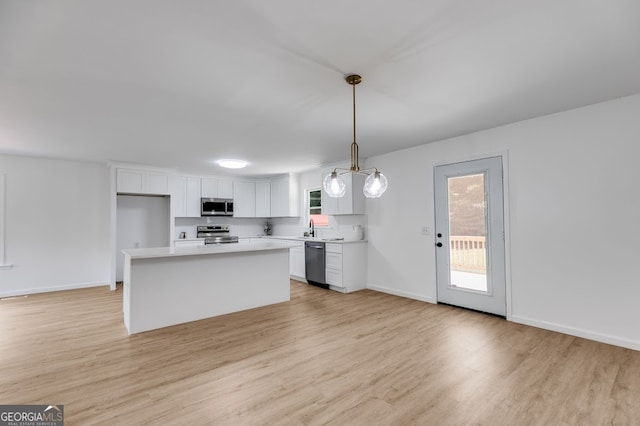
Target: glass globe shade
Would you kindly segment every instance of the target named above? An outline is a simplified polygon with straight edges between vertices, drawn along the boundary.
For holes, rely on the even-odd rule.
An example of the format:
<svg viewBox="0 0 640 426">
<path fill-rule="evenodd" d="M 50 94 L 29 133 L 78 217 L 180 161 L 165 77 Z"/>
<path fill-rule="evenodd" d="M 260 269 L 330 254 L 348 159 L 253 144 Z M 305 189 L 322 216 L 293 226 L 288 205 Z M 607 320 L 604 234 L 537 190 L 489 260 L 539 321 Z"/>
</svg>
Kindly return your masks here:
<svg viewBox="0 0 640 426">
<path fill-rule="evenodd" d="M 331 174 L 326 176 L 323 181 L 323 185 L 324 189 L 329 196 L 333 198 L 338 198 L 344 196 L 346 191 L 346 185 L 344 181 L 336 172 L 332 172 Z"/>
<path fill-rule="evenodd" d="M 387 178 L 381 173 L 376 171 L 368 176 L 365 182 L 363 190 L 364 194 L 367 198 L 378 198 L 386 191 L 388 184 Z"/>
</svg>

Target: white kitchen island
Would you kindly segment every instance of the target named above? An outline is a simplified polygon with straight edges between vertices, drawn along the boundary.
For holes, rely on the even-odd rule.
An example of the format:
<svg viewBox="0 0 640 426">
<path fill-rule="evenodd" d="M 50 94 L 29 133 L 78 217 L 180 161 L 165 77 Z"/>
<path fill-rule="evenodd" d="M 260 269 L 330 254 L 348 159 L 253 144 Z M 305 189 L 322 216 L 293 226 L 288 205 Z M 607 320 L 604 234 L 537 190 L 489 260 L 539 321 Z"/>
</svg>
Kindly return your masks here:
<svg viewBox="0 0 640 426">
<path fill-rule="evenodd" d="M 192 321 L 282 302 L 290 301 L 289 260 L 289 249 L 293 244 L 273 242 L 250 244 L 230 244 L 178 247 L 169 247 L 123 250 L 125 257 L 123 295 L 124 321 L 129 334 L 137 333 Z"/>
</svg>

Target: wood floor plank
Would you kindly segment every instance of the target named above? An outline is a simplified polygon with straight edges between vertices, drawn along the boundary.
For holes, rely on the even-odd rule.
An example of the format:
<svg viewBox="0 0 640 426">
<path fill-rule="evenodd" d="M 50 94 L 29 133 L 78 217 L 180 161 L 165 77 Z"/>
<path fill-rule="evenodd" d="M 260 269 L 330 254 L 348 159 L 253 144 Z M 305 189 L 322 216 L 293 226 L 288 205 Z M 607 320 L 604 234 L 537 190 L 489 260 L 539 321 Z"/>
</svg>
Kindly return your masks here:
<svg viewBox="0 0 640 426">
<path fill-rule="evenodd" d="M 495 317 L 446 306 L 434 305 L 366 290 L 350 294 L 338 293 L 291 281 L 292 301 L 131 336 L 127 336 L 122 317 L 122 294 L 102 288 L 83 289 L 0 300 L 0 404 L 64 404 L 66 424 L 214 424 L 369 425 L 373 424 L 466 425 L 561 425 L 640 424 L 640 352 L 516 324 Z"/>
</svg>

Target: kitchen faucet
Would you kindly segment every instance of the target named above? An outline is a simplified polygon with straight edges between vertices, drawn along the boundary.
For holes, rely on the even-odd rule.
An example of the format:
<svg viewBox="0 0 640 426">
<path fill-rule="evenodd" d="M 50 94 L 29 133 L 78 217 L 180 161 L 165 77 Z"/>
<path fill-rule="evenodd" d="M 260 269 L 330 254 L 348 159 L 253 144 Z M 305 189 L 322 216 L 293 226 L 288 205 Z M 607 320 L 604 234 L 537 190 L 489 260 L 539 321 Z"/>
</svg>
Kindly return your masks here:
<svg viewBox="0 0 640 426">
<path fill-rule="evenodd" d="M 309 226 L 310 231 L 309 234 L 311 237 L 315 237 L 315 232 L 314 223 L 313 219 L 310 219 Z"/>
</svg>

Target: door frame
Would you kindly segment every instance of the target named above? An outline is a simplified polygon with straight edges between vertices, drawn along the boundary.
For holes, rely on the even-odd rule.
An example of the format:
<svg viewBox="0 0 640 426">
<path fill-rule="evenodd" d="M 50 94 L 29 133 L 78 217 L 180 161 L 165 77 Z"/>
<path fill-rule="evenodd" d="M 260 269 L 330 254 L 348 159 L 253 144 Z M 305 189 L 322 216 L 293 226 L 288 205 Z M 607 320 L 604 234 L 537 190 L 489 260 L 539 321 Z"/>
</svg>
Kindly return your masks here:
<svg viewBox="0 0 640 426">
<path fill-rule="evenodd" d="M 512 316 L 512 292 L 511 269 L 510 222 L 510 218 L 509 173 L 509 153 L 507 149 L 496 152 L 490 152 L 471 156 L 450 158 L 433 163 L 432 178 L 435 184 L 435 177 L 436 167 L 457 163 L 486 159 L 492 157 L 501 157 L 503 173 L 502 185 L 503 193 L 503 211 L 504 233 L 504 251 L 505 285 L 506 319 L 510 321 Z M 435 276 L 437 269 L 436 257 L 434 252 L 433 260 L 434 270 L 434 283 L 438 282 Z M 435 219 L 436 215 L 434 202 L 433 207 L 433 229 L 436 229 Z M 433 235 L 433 242 L 435 247 L 435 235 Z M 435 201 L 435 189 L 433 195 Z"/>
</svg>

